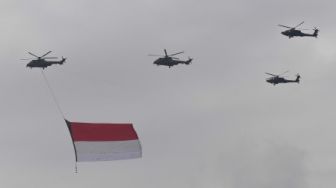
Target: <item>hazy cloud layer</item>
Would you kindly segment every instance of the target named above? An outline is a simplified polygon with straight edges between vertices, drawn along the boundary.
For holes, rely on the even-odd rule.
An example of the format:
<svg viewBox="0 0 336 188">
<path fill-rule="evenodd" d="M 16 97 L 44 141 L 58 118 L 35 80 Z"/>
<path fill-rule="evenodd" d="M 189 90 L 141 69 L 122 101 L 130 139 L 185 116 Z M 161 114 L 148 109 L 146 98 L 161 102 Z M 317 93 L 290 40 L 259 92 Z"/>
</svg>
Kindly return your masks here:
<svg viewBox="0 0 336 188">
<path fill-rule="evenodd" d="M 5 187 L 116 187 L 124 188 L 143 187 L 191 187 L 250 188 L 283 187 L 292 188 L 335 187 L 334 176 L 336 172 L 334 124 L 335 88 L 336 28 L 331 19 L 336 16 L 334 9 L 336 2 L 327 0 L 319 1 L 242 1 L 145 0 L 141 1 L 43 1 L 3 0 L 0 7 L 1 43 L 0 97 L 1 101 L 0 112 L 1 116 L 0 147 L 2 151 L 0 158 L 0 186 Z M 74 154 L 68 131 L 50 96 L 39 70 L 30 70 L 18 59 L 30 57 L 27 51 L 42 55 L 49 50 L 53 51 L 52 55 L 69 57 L 66 65 L 49 67 L 45 72 L 68 120 L 98 122 L 133 122 L 142 141 L 144 157 L 138 160 L 78 164 L 80 174 L 74 174 Z M 194 62 L 190 66 L 180 65 L 170 68 L 153 66 L 155 58 L 146 56 L 151 53 L 162 54 L 164 47 L 171 53 L 185 50 L 180 59 L 194 57 Z M 320 27 L 320 38 L 297 38 L 289 39 L 279 34 L 283 29 L 276 24 L 293 26 L 305 20 L 304 28 Z M 265 82 L 265 72 L 279 73 L 290 70 L 287 76 L 292 79 L 296 73 L 301 73 L 302 83 L 273 86 Z"/>
</svg>

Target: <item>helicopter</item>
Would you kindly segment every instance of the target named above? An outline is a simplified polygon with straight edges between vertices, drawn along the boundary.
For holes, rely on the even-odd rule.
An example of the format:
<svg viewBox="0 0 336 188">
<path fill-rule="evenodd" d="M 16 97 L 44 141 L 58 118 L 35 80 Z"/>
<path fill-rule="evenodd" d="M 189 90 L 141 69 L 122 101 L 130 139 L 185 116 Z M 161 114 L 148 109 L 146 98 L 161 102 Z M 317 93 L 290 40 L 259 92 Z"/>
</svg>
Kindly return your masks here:
<svg viewBox="0 0 336 188">
<path fill-rule="evenodd" d="M 20 59 L 23 60 L 31 60 L 28 64 L 27 63 L 26 67 L 33 68 L 40 68 L 45 69 L 45 68 L 54 64 L 58 64 L 62 65 L 66 60 L 66 58 L 62 57 L 63 58 L 59 61 L 48 61 L 45 59 L 55 59 L 58 57 L 45 57 L 52 51 L 50 51 L 41 56 L 38 56 L 30 52 L 27 53 L 37 58 L 32 60 L 32 58 L 24 59 Z"/>
<path fill-rule="evenodd" d="M 295 29 L 304 23 L 304 21 L 301 22 L 301 23 L 294 27 L 291 27 L 279 24 L 278 26 L 287 28 L 289 29 L 282 32 L 280 33 L 282 34 L 289 37 L 289 38 L 296 37 L 306 37 L 304 36 L 311 37 L 315 37 L 317 38 L 319 30 L 315 27 L 314 28 L 314 33 L 312 34 L 304 33 L 300 31 L 303 30 L 311 30 L 309 29 Z"/>
<path fill-rule="evenodd" d="M 153 64 L 160 65 L 168 66 L 169 68 L 175 65 L 182 64 L 184 64 L 189 65 L 192 61 L 193 59 L 189 57 L 189 59 L 185 61 L 179 60 L 178 58 L 172 57 L 179 54 L 184 53 L 183 51 L 181 52 L 176 53 L 168 55 L 166 49 L 164 49 L 165 56 L 159 55 L 154 55 L 150 54 L 149 56 L 159 56 L 161 57 L 156 60 L 155 60 Z"/>
<path fill-rule="evenodd" d="M 266 79 L 266 83 L 267 82 L 274 85 L 281 83 L 299 83 L 300 81 L 301 76 L 298 74 L 296 75 L 296 79 L 294 80 L 290 80 L 286 79 L 283 77 L 280 76 L 282 75 L 288 72 L 288 71 L 285 72 L 279 75 L 277 75 L 269 73 L 266 72 L 266 74 L 273 76 L 271 77 Z"/>
</svg>

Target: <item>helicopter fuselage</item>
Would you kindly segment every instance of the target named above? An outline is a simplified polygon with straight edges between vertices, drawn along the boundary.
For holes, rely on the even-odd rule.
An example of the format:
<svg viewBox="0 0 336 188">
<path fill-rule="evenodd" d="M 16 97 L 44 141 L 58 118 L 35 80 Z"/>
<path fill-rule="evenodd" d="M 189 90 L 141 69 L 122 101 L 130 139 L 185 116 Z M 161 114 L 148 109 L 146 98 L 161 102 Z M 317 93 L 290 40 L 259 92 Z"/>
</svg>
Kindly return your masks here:
<svg viewBox="0 0 336 188">
<path fill-rule="evenodd" d="M 65 61 L 67 59 L 63 58 L 59 61 L 47 61 L 43 59 L 38 59 L 30 61 L 26 66 L 26 67 L 33 68 L 43 68 L 43 69 L 54 64 L 58 64 L 62 65 Z"/>
<path fill-rule="evenodd" d="M 192 59 L 190 58 L 187 60 L 186 61 L 176 60 L 170 57 L 165 57 L 161 58 L 158 58 L 158 59 L 154 61 L 154 64 L 158 65 L 162 65 L 167 66 L 170 68 L 172 66 L 180 64 L 185 64 L 187 65 L 191 63 Z"/>
<path fill-rule="evenodd" d="M 288 29 L 290 30 L 287 30 L 280 33 L 282 34 L 289 37 L 289 38 L 296 37 L 306 37 L 304 36 L 311 37 L 317 37 L 318 33 L 318 29 L 315 29 L 313 34 L 309 34 L 301 32 L 301 30 L 292 29 Z"/>
<path fill-rule="evenodd" d="M 299 83 L 300 81 L 300 77 L 298 74 L 297 77 L 295 80 L 288 80 L 282 77 L 279 77 L 277 76 L 266 79 L 266 82 L 270 83 L 274 85 L 281 83 L 296 83 L 294 82 Z"/>
</svg>

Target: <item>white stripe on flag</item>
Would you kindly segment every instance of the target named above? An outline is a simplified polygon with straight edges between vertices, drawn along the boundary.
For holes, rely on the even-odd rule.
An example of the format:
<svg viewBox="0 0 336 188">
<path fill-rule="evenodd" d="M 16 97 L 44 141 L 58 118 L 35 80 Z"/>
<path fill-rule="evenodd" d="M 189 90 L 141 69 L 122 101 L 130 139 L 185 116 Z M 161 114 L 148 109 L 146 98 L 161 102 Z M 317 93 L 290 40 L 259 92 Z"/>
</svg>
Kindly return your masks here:
<svg viewBox="0 0 336 188">
<path fill-rule="evenodd" d="M 74 143 L 76 148 L 77 156 L 77 161 L 104 161 L 124 159 L 140 158 L 142 155 L 141 150 L 141 146 L 139 140 L 129 140 L 127 141 L 77 141 Z"/>
</svg>

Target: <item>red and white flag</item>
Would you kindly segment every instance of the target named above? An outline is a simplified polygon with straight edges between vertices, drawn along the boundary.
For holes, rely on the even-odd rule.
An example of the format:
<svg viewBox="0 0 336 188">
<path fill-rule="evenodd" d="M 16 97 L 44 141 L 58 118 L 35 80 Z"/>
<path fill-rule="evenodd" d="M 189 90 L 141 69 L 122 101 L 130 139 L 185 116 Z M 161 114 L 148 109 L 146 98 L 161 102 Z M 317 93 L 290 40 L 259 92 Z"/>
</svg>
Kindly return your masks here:
<svg viewBox="0 0 336 188">
<path fill-rule="evenodd" d="M 75 151 L 76 157 L 76 161 L 80 162 L 85 161 L 105 161 L 125 159 L 140 158 L 142 155 L 141 145 L 139 139 L 135 130 L 134 129 L 132 124 L 128 123 L 123 124 L 109 123 L 88 123 L 70 122 L 66 120 L 72 139 Z"/>
</svg>

